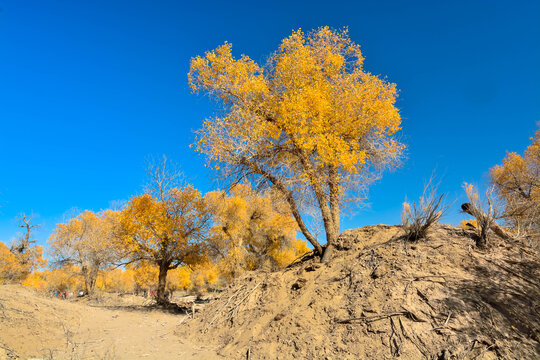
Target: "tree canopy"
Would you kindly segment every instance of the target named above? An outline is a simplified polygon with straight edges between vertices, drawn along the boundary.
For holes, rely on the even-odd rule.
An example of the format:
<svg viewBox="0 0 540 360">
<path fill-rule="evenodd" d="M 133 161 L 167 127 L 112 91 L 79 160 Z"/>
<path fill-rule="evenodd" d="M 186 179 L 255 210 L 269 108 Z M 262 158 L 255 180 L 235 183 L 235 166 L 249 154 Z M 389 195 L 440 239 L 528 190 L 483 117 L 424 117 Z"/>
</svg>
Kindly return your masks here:
<svg viewBox="0 0 540 360">
<path fill-rule="evenodd" d="M 217 169 L 221 169 L 227 179 L 234 183 L 248 177 L 259 184 L 271 186 L 280 191 L 288 203 L 301 231 L 321 256 L 324 250 L 302 217 L 302 208 L 307 203 L 313 203 L 319 209 L 326 233 L 327 249 L 331 248 L 339 233 L 340 204 L 345 200 L 361 197 L 366 185 L 374 178 L 372 170 L 396 164 L 404 147 L 393 137 L 400 128 L 401 118 L 396 106 L 397 90 L 395 85 L 363 70 L 364 59 L 359 46 L 350 40 L 347 30 L 336 31 L 323 27 L 307 34 L 299 30 L 284 39 L 263 67 L 243 54 L 239 59 L 233 57 L 231 44 L 227 43 L 192 60 L 188 80 L 193 91 L 208 93 L 224 105 L 222 116 L 206 119 L 198 135 L 197 149 L 206 155 L 209 163 Z"/>
<path fill-rule="evenodd" d="M 533 138 L 531 138 L 532 142 L 525 151 L 523 156 L 516 153 L 508 153 L 502 164 L 494 167 L 490 170 L 490 176 L 499 196 L 502 198 L 505 204 L 505 211 L 504 216 L 509 223 L 514 227 L 523 230 L 532 231 L 538 236 L 540 236 L 540 146 L 540 130 L 538 130 Z"/>
</svg>

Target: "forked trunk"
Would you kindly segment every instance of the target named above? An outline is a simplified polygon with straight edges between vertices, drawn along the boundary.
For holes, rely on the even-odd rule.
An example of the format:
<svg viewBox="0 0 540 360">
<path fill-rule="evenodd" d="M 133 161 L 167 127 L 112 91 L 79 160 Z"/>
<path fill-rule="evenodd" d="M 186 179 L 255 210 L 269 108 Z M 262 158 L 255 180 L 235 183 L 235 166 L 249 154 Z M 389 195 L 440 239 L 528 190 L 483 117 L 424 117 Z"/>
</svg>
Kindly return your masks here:
<svg viewBox="0 0 540 360">
<path fill-rule="evenodd" d="M 329 232 L 327 228 L 327 243 L 324 249 L 324 251 L 321 260 L 322 263 L 325 263 L 329 261 L 333 252 L 334 246 L 336 242 L 338 235 L 335 231 L 333 228 Z"/>
</svg>

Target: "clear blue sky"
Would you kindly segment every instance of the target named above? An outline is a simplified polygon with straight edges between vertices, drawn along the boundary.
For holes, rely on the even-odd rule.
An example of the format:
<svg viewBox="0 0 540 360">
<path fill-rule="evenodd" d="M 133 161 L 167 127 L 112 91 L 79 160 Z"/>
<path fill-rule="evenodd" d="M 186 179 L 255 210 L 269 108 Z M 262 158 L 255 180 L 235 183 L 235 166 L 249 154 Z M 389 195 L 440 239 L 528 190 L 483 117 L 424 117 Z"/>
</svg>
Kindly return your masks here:
<svg viewBox="0 0 540 360">
<path fill-rule="evenodd" d="M 203 118 L 216 112 L 216 105 L 189 92 L 186 77 L 190 59 L 229 40 L 236 55 L 245 54 L 262 62 L 294 28 L 311 29 L 320 26 L 349 27 L 351 38 L 362 46 L 367 71 L 385 76 L 401 90 L 398 104 L 403 118 L 402 138 L 408 145 L 408 159 L 400 170 L 388 174 L 371 189 L 370 207 L 344 220 L 344 229 L 375 223 L 398 223 L 403 198 L 416 198 L 434 169 L 442 176 L 442 188 L 455 203 L 445 222 L 456 223 L 463 217 L 456 210 L 463 197 L 461 186 L 464 181 L 486 184 L 488 169 L 501 161 L 507 151 L 523 152 L 540 119 L 540 1 L 308 1 L 303 2 L 253 1 L 86 1 L 0 0 L 0 241 L 8 242 L 19 231 L 14 220 L 19 212 L 36 213 L 44 227 L 36 234 L 41 244 L 69 208 L 100 210 L 108 207 L 110 202 L 140 193 L 144 178 L 144 158 L 163 153 L 180 164 L 188 179 L 204 192 L 215 187 L 211 174 L 203 167 L 203 159 L 188 147 Z"/>
</svg>

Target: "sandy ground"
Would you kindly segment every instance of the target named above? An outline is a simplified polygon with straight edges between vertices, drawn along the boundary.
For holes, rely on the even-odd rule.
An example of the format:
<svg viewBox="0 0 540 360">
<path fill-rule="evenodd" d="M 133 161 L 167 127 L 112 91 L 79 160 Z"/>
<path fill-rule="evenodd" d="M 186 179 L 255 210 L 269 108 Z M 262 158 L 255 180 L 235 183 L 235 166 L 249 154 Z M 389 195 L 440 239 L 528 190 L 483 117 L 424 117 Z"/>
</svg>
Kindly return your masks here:
<svg viewBox="0 0 540 360">
<path fill-rule="evenodd" d="M 0 359 L 179 359 L 220 359 L 210 347 L 203 345 L 197 345 L 184 341 L 177 334 L 176 330 L 186 315 L 165 313 L 159 310 L 150 310 L 141 306 L 123 304 L 119 306 L 93 306 L 84 302 L 78 302 L 44 297 L 27 288 L 13 285 L 0 285 Z"/>
</svg>

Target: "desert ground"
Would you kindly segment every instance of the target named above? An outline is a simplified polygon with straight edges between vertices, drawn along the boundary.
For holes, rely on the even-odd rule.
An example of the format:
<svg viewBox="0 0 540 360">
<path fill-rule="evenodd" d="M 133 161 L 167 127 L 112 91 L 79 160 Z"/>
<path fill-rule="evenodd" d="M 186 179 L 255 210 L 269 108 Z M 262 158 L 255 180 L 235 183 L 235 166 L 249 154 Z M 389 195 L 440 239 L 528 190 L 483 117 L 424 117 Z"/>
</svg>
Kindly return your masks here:
<svg viewBox="0 0 540 360">
<path fill-rule="evenodd" d="M 100 304 L 79 299 L 67 300 L 46 297 L 20 285 L 1 285 L 0 290 L 0 359 L 182 359 L 215 359 L 219 357 L 211 348 L 202 344 L 194 344 L 181 339 L 177 334 L 177 328 L 187 315 L 170 313 L 144 306 L 145 298 L 133 296 L 103 298 Z"/>
</svg>

